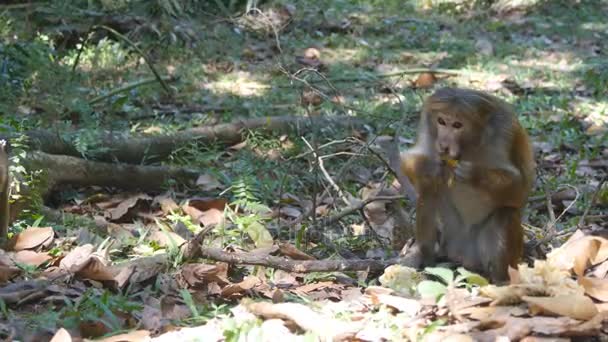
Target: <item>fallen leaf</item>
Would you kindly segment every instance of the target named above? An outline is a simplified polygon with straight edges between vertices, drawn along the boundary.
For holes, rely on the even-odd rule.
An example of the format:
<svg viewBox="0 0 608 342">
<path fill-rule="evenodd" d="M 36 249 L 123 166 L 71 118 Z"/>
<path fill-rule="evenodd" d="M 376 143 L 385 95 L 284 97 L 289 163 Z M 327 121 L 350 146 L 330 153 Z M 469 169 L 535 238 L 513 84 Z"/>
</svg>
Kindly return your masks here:
<svg viewBox="0 0 608 342">
<path fill-rule="evenodd" d="M 227 278 L 228 265 L 224 263 L 211 264 L 195 263 L 190 263 L 182 266 L 181 270 L 181 274 L 184 279 L 190 286 L 195 287 L 215 282 L 223 286 L 230 283 Z"/>
<path fill-rule="evenodd" d="M 63 328 L 60 328 L 55 334 L 51 340 L 49 341 L 52 342 L 71 342 L 72 340 L 72 338 L 68 331 Z"/>
<path fill-rule="evenodd" d="M 432 87 L 437 81 L 437 79 L 433 73 L 428 72 L 424 72 L 420 74 L 419 75 L 413 83 L 416 88 L 427 89 Z"/>
<path fill-rule="evenodd" d="M 302 304 L 296 303 L 282 303 L 274 304 L 266 302 L 247 302 L 246 306 L 248 310 L 258 316 L 269 318 L 281 318 L 291 320 L 305 331 L 311 331 L 321 337 L 322 341 L 341 340 L 348 340 L 353 337 L 362 328 L 361 324 L 351 322 L 347 322 L 323 316 Z"/>
<path fill-rule="evenodd" d="M 314 291 L 326 288 L 334 285 L 334 283 L 330 281 L 324 281 L 326 282 L 322 282 L 312 283 L 300 286 L 293 290 L 295 292 L 301 294 L 307 294 L 313 291 Z"/>
<path fill-rule="evenodd" d="M 273 277 L 272 282 L 278 287 L 282 288 L 286 288 L 294 286 L 298 284 L 298 283 L 295 276 L 288 272 L 281 270 L 277 270 L 273 273 Z"/>
<path fill-rule="evenodd" d="M 163 318 L 170 320 L 182 320 L 191 316 L 192 312 L 189 308 L 183 301 L 181 297 L 177 297 L 168 295 L 161 298 L 161 310 Z"/>
<path fill-rule="evenodd" d="M 258 248 L 263 247 L 269 247 L 273 245 L 274 241 L 270 233 L 265 226 L 260 223 L 256 221 L 247 226 L 246 230 L 249 236 L 253 241 Z"/>
<path fill-rule="evenodd" d="M 88 245 L 79 246 L 75 248 L 64 257 L 60 262 L 60 268 L 68 271 L 72 273 L 75 273 L 85 266 L 94 250 L 94 246 L 90 244 L 86 244 Z"/>
<path fill-rule="evenodd" d="M 593 302 L 589 297 L 582 295 L 571 295 L 569 296 L 543 297 L 536 297 L 524 296 L 521 298 L 531 306 L 531 311 L 542 313 L 546 312 L 562 316 L 565 316 L 581 320 L 589 320 L 599 313 Z"/>
<path fill-rule="evenodd" d="M 12 266 L 8 266 L 0 265 L 0 283 L 3 283 L 2 284 L 7 282 L 14 277 L 18 275 L 22 272 L 19 268 Z"/>
<path fill-rule="evenodd" d="M 159 203 L 160 207 L 164 214 L 169 214 L 172 212 L 179 210 L 179 206 L 175 201 L 174 199 L 168 196 L 164 195 L 159 195 L 154 198 L 154 202 Z"/>
<path fill-rule="evenodd" d="M 547 254 L 547 261 L 555 265 L 558 265 L 566 270 L 572 269 L 577 276 L 582 276 L 589 265 L 595 265 L 608 259 L 608 240 L 598 236 L 586 236 L 582 231 L 577 230 L 563 245 Z"/>
<path fill-rule="evenodd" d="M 76 272 L 77 275 L 85 279 L 95 280 L 100 281 L 110 281 L 115 280 L 115 275 L 118 274 L 118 270 L 112 268 L 106 265 L 105 259 L 104 261 L 97 255 L 92 254 L 89 258 L 87 263 Z"/>
<path fill-rule="evenodd" d="M 148 240 L 157 242 L 160 247 L 170 248 L 175 247 L 179 247 L 187 241 L 179 235 L 173 232 L 161 230 L 156 230 L 150 234 Z"/>
<path fill-rule="evenodd" d="M 223 211 L 213 208 L 202 212 L 201 216 L 199 216 L 199 221 L 204 227 L 220 224 L 224 221 L 224 215 Z"/>
<path fill-rule="evenodd" d="M 382 294 L 377 295 L 371 295 L 372 303 L 377 304 L 375 305 L 381 304 L 389 306 L 398 310 L 402 312 L 411 317 L 415 316 L 422 308 L 422 304 L 416 300 L 392 295 Z"/>
<path fill-rule="evenodd" d="M 150 337 L 150 332 L 146 330 L 139 330 L 133 331 L 128 333 L 116 335 L 109 337 L 100 339 L 96 339 L 97 342 L 140 342 L 149 341 Z"/>
<path fill-rule="evenodd" d="M 145 194 L 139 194 L 130 197 L 120 203 L 114 208 L 109 210 L 108 213 L 111 221 L 116 221 L 124 217 L 131 210 L 137 207 L 138 204 L 146 202 L 152 201 L 151 197 Z"/>
<path fill-rule="evenodd" d="M 578 283 L 585 289 L 585 293 L 594 298 L 604 302 L 608 302 L 608 279 L 604 278 L 600 279 L 588 277 L 583 277 L 578 278 Z"/>
<path fill-rule="evenodd" d="M 42 245 L 47 246 L 51 243 L 54 237 L 54 232 L 53 228 L 49 227 L 39 228 L 34 227 L 30 227 L 20 233 L 16 235 L 14 242 L 13 251 L 19 251 L 29 249 L 33 249 L 38 247 Z"/>
<path fill-rule="evenodd" d="M 222 297 L 226 298 L 234 295 L 235 294 L 241 294 L 246 291 L 251 289 L 257 285 L 261 283 L 261 281 L 258 277 L 252 276 L 247 276 L 240 282 L 236 284 L 232 284 L 228 285 L 223 288 L 221 293 Z"/>
<path fill-rule="evenodd" d="M 148 305 L 144 305 L 141 315 L 142 316 L 140 321 L 144 329 L 151 331 L 156 331 L 162 328 L 163 322 L 162 323 L 163 314 L 160 308 L 155 307 Z"/>
<path fill-rule="evenodd" d="M 48 261 L 53 258 L 47 253 L 38 252 L 27 250 L 22 250 L 14 254 L 14 258 L 15 262 L 28 265 L 37 267 Z"/>
<path fill-rule="evenodd" d="M 298 260 L 315 260 L 315 258 L 301 251 L 291 244 L 286 242 L 284 243 L 280 243 L 279 245 L 280 253 L 283 255 L 290 257 L 291 259 Z"/>
<path fill-rule="evenodd" d="M 218 210 L 223 211 L 228 203 L 228 200 L 224 198 L 193 198 L 188 200 L 188 204 L 193 207 L 203 212 L 207 210 L 214 209 Z"/>
</svg>

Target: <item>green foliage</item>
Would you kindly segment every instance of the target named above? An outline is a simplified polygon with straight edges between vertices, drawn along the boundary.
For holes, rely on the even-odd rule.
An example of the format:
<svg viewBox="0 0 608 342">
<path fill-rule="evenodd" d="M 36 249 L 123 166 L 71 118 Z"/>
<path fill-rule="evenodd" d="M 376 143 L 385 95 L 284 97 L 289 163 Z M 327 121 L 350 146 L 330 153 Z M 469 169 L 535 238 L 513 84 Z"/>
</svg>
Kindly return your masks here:
<svg viewBox="0 0 608 342">
<path fill-rule="evenodd" d="M 121 321 L 117 316 L 120 313 L 128 315 L 137 310 L 142 310 L 142 305 L 132 301 L 126 296 L 118 294 L 113 294 L 107 290 L 99 295 L 98 290 L 91 288 L 84 292 L 82 296 L 76 302 L 66 301 L 66 305 L 63 309 L 59 311 L 55 321 L 61 320 L 63 326 L 70 328 L 77 328 L 81 323 L 88 322 L 101 322 L 108 327 L 115 331 L 123 329 Z"/>
<path fill-rule="evenodd" d="M 468 289 L 488 285 L 488 281 L 478 274 L 470 272 L 461 267 L 457 269 L 457 276 L 454 278 L 454 272 L 449 269 L 441 267 L 427 267 L 424 271 L 428 274 L 438 278 L 438 281 L 432 280 L 427 280 L 421 281 L 418 285 L 418 293 L 423 297 L 429 297 L 437 300 L 446 294 L 449 286 L 458 287 L 464 287 Z"/>
</svg>

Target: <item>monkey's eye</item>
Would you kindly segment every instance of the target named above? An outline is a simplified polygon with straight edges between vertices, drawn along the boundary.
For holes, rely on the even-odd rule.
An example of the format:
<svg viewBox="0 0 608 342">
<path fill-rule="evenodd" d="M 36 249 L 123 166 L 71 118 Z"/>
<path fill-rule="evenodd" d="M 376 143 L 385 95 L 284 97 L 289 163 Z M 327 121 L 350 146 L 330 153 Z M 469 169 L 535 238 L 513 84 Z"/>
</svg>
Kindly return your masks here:
<svg viewBox="0 0 608 342">
<path fill-rule="evenodd" d="M 444 125 L 446 124 L 444 120 L 442 118 L 438 118 L 437 121 L 440 125 Z"/>
<path fill-rule="evenodd" d="M 458 122 L 456 122 L 452 124 L 452 127 L 456 129 L 458 129 L 462 128 L 463 124 L 462 126 L 462 123 Z"/>
</svg>

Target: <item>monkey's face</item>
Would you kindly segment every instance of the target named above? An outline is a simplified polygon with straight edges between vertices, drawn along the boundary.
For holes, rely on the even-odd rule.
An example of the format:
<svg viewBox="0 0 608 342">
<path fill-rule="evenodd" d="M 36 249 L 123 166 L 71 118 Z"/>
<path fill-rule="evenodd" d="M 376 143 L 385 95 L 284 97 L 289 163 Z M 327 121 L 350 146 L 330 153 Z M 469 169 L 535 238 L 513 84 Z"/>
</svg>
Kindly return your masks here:
<svg viewBox="0 0 608 342">
<path fill-rule="evenodd" d="M 478 135 L 474 130 L 470 121 L 466 117 L 455 115 L 447 115 L 443 113 L 436 113 L 435 118 L 435 125 L 437 129 L 436 149 L 441 157 L 447 157 L 450 159 L 459 160 L 462 156 L 464 149 L 468 146 L 472 144 L 471 138 Z"/>
</svg>

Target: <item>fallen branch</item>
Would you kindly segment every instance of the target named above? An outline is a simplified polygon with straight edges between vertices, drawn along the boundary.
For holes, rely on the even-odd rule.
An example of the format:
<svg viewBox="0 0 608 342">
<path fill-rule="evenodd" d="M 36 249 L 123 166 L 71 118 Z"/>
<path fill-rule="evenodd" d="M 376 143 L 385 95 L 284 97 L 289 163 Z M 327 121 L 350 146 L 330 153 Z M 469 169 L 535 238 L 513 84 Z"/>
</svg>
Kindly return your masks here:
<svg viewBox="0 0 608 342">
<path fill-rule="evenodd" d="M 188 129 L 171 134 L 164 135 L 131 137 L 122 134 L 100 133 L 94 146 L 97 150 L 90 158 L 101 161 L 120 161 L 134 164 L 138 164 L 144 161 L 155 161 L 164 159 L 178 148 L 194 142 L 208 143 L 217 142 L 228 144 L 232 144 L 242 141 L 244 133 L 249 130 L 259 130 L 271 132 L 285 132 L 294 130 L 299 134 L 310 130 L 315 125 L 322 127 L 333 126 L 340 127 L 357 125 L 363 123 L 359 119 L 347 116 L 311 117 L 277 116 L 235 120 L 234 122 Z M 30 147 L 46 153 L 79 157 L 83 156 L 71 141 L 65 139 L 57 133 L 44 130 L 35 130 L 26 132 L 30 142 Z M 72 137 L 78 137 L 81 132 L 73 132 Z"/>
<path fill-rule="evenodd" d="M 55 186 L 68 184 L 79 186 L 111 186 L 129 190 L 134 189 L 161 190 L 168 180 L 172 179 L 186 183 L 195 181 L 199 173 L 193 170 L 163 166 L 146 166 L 118 163 L 110 163 L 90 161 L 70 156 L 60 155 L 53 155 L 41 152 L 31 152 L 27 156 L 23 164 L 30 170 L 44 170 L 46 174 L 47 189 L 43 189 L 42 193 L 52 190 Z"/>
<path fill-rule="evenodd" d="M 218 248 L 210 247 L 201 247 L 201 257 L 232 264 L 265 266 L 290 272 L 304 273 L 315 272 L 356 271 L 368 270 L 374 272 L 381 272 L 387 267 L 396 263 L 407 265 L 411 262 L 407 259 L 397 258 L 386 260 L 374 260 L 370 259 L 354 260 L 294 260 L 276 256 L 255 254 L 244 252 L 229 252 Z"/>
</svg>

